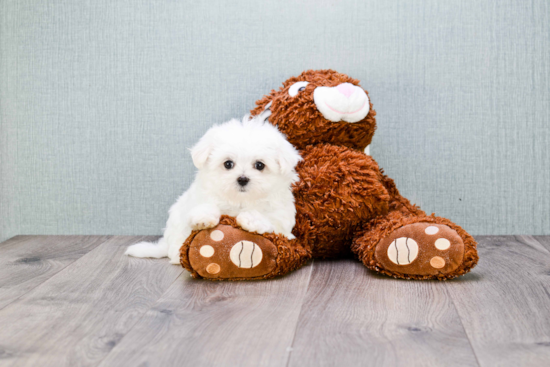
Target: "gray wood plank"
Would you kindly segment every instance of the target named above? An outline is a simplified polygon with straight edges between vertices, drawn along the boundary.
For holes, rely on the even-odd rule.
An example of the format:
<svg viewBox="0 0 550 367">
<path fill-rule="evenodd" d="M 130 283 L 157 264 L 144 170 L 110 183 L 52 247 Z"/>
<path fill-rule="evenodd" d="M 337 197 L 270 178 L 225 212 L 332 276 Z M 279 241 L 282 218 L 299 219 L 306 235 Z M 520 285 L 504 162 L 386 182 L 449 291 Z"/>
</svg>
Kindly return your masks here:
<svg viewBox="0 0 550 367">
<path fill-rule="evenodd" d="M 311 264 L 283 278 L 264 281 L 232 282 L 214 282 L 192 279 L 186 272 L 170 288 L 130 333 L 118 344 L 100 366 L 147 366 L 284 366 L 292 339 L 313 266 Z"/>
<path fill-rule="evenodd" d="M 550 236 L 534 236 L 534 239 L 540 243 L 550 252 Z"/>
<path fill-rule="evenodd" d="M 18 298 L 36 287 L 75 261 L 107 240 L 111 236 L 16 236 L 0 244 L 0 310 Z"/>
<path fill-rule="evenodd" d="M 550 366 L 550 251 L 531 236 L 515 236 L 487 237 L 477 237 L 479 244 L 480 262 L 473 272 L 460 279 L 446 283 L 481 366 Z"/>
<path fill-rule="evenodd" d="M 476 366 L 477 362 L 452 301 L 445 288 L 445 282 L 400 280 L 373 274 L 357 261 L 351 260 L 317 262 L 315 267 L 299 321 L 288 365 L 295 366 Z"/>
<path fill-rule="evenodd" d="M 169 265 L 166 259 L 155 260 L 130 258 L 122 254 L 128 245 L 144 238 L 116 236 L 110 239 L 71 264 L 38 287 L 18 299 L 0 311 L 0 340 L 2 363 L 7 365 L 26 366 L 95 366 L 100 362 L 183 271 L 181 267 Z"/>
</svg>

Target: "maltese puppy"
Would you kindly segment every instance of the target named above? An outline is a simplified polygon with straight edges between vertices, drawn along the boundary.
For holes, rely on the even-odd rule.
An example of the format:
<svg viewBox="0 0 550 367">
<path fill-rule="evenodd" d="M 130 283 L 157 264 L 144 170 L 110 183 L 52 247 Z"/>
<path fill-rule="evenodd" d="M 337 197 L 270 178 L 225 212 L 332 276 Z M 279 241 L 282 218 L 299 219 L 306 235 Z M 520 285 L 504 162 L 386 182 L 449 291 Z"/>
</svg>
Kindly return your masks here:
<svg viewBox="0 0 550 367">
<path fill-rule="evenodd" d="M 179 249 L 192 231 L 216 227 L 222 214 L 236 217 L 237 222 L 244 230 L 260 233 L 274 232 L 291 239 L 295 238 L 291 232 L 295 224 L 295 216 L 296 212 L 291 185 L 299 180 L 295 168 L 301 158 L 298 152 L 274 126 L 264 121 L 270 112 L 266 112 L 251 119 L 247 116 L 241 121 L 234 119 L 223 124 L 212 127 L 191 150 L 192 160 L 198 170 L 194 182 L 169 210 L 169 216 L 163 236 L 157 243 L 143 242 L 130 246 L 125 254 L 136 257 L 169 257 L 171 264 L 179 264 Z"/>
</svg>

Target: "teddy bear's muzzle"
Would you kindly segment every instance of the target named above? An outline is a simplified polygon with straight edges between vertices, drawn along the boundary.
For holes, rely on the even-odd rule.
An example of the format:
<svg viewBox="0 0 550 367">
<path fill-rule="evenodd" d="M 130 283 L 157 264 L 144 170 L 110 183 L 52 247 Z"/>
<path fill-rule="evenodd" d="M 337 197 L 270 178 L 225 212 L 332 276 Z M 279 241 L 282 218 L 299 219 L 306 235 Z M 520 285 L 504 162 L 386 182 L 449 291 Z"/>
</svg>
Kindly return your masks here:
<svg viewBox="0 0 550 367">
<path fill-rule="evenodd" d="M 349 83 L 343 83 L 335 87 L 317 87 L 314 91 L 314 100 L 317 108 L 327 120 L 334 122 L 343 121 L 350 123 L 358 122 L 364 119 L 368 114 L 370 106 L 368 96 L 362 88 Z"/>
</svg>

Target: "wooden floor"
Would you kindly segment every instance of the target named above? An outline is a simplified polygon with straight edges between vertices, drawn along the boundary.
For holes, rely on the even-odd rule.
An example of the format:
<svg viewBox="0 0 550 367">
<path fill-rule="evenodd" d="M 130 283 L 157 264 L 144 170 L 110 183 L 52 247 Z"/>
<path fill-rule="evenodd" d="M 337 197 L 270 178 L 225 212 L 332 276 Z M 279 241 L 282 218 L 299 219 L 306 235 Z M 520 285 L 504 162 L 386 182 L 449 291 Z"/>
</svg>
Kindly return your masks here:
<svg viewBox="0 0 550 367">
<path fill-rule="evenodd" d="M 149 237 L 107 236 L 18 236 L 0 244 L 0 366 L 351 366 L 550 366 L 550 237 L 513 236 L 499 237 L 478 237 L 481 261 L 473 272 L 459 279 L 445 282 L 396 280 L 374 274 L 355 261 L 315 261 L 285 278 L 267 281 L 239 282 L 213 282 L 192 279 L 181 267 L 169 264 L 166 259 L 156 260 L 129 258 L 123 255 L 126 246 Z"/>
</svg>

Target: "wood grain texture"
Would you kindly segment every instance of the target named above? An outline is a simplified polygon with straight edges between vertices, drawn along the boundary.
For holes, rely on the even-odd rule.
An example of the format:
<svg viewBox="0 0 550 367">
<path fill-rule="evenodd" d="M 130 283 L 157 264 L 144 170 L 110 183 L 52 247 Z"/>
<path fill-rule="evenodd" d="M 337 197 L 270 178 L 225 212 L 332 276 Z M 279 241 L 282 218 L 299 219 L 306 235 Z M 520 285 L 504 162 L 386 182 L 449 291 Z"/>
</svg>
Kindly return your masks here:
<svg viewBox="0 0 550 367">
<path fill-rule="evenodd" d="M 445 282 L 397 280 L 376 275 L 354 260 L 316 262 L 308 292 L 298 324 L 288 366 L 409 366 L 413 365 L 432 366 L 476 366 L 477 362 L 452 301 L 445 288 Z"/>
<path fill-rule="evenodd" d="M 166 259 L 155 260 L 130 258 L 123 254 L 127 246 L 143 238 L 118 236 L 108 240 L 64 269 L 35 289 L 29 292 L 0 311 L 0 340 L 2 363 L 7 365 L 28 366 L 94 366 L 99 363 L 182 272 L 181 267 L 168 265 Z M 144 238 L 150 240 L 155 238 Z"/>
<path fill-rule="evenodd" d="M 111 352 L 101 365 L 105 366 L 136 365 L 181 366 L 284 366 L 288 355 L 313 265 L 308 265 L 289 275 L 279 279 L 264 281 L 234 282 L 212 282 L 201 280 L 193 280 L 186 272 L 178 279 L 130 333 Z"/>
<path fill-rule="evenodd" d="M 0 244 L 0 263 L 1 287 L 17 296 L 0 311 L 0 366 L 181 366 L 330 366 L 334 365 L 391 366 L 546 366 L 550 356 L 550 237 L 511 236 L 501 237 L 478 237 L 481 261 L 472 273 L 458 279 L 445 282 L 396 280 L 374 274 L 354 260 L 317 261 L 283 278 L 267 281 L 241 282 L 213 282 L 191 279 L 188 273 L 162 259 L 158 260 L 129 258 L 123 255 L 125 248 L 143 237 L 75 237 L 21 236 Z"/>
<path fill-rule="evenodd" d="M 39 285 L 108 239 L 110 236 L 17 236 L 5 242 L 0 245 L 0 309 Z"/>
<path fill-rule="evenodd" d="M 446 284 L 456 307 L 481 366 L 548 366 L 550 362 L 550 251 L 532 236 L 502 236 L 500 237 L 478 237 L 479 245 L 480 261 L 474 272 Z"/>
<path fill-rule="evenodd" d="M 542 244 L 549 252 L 550 250 L 550 236 L 534 236 L 535 240 Z"/>
</svg>

